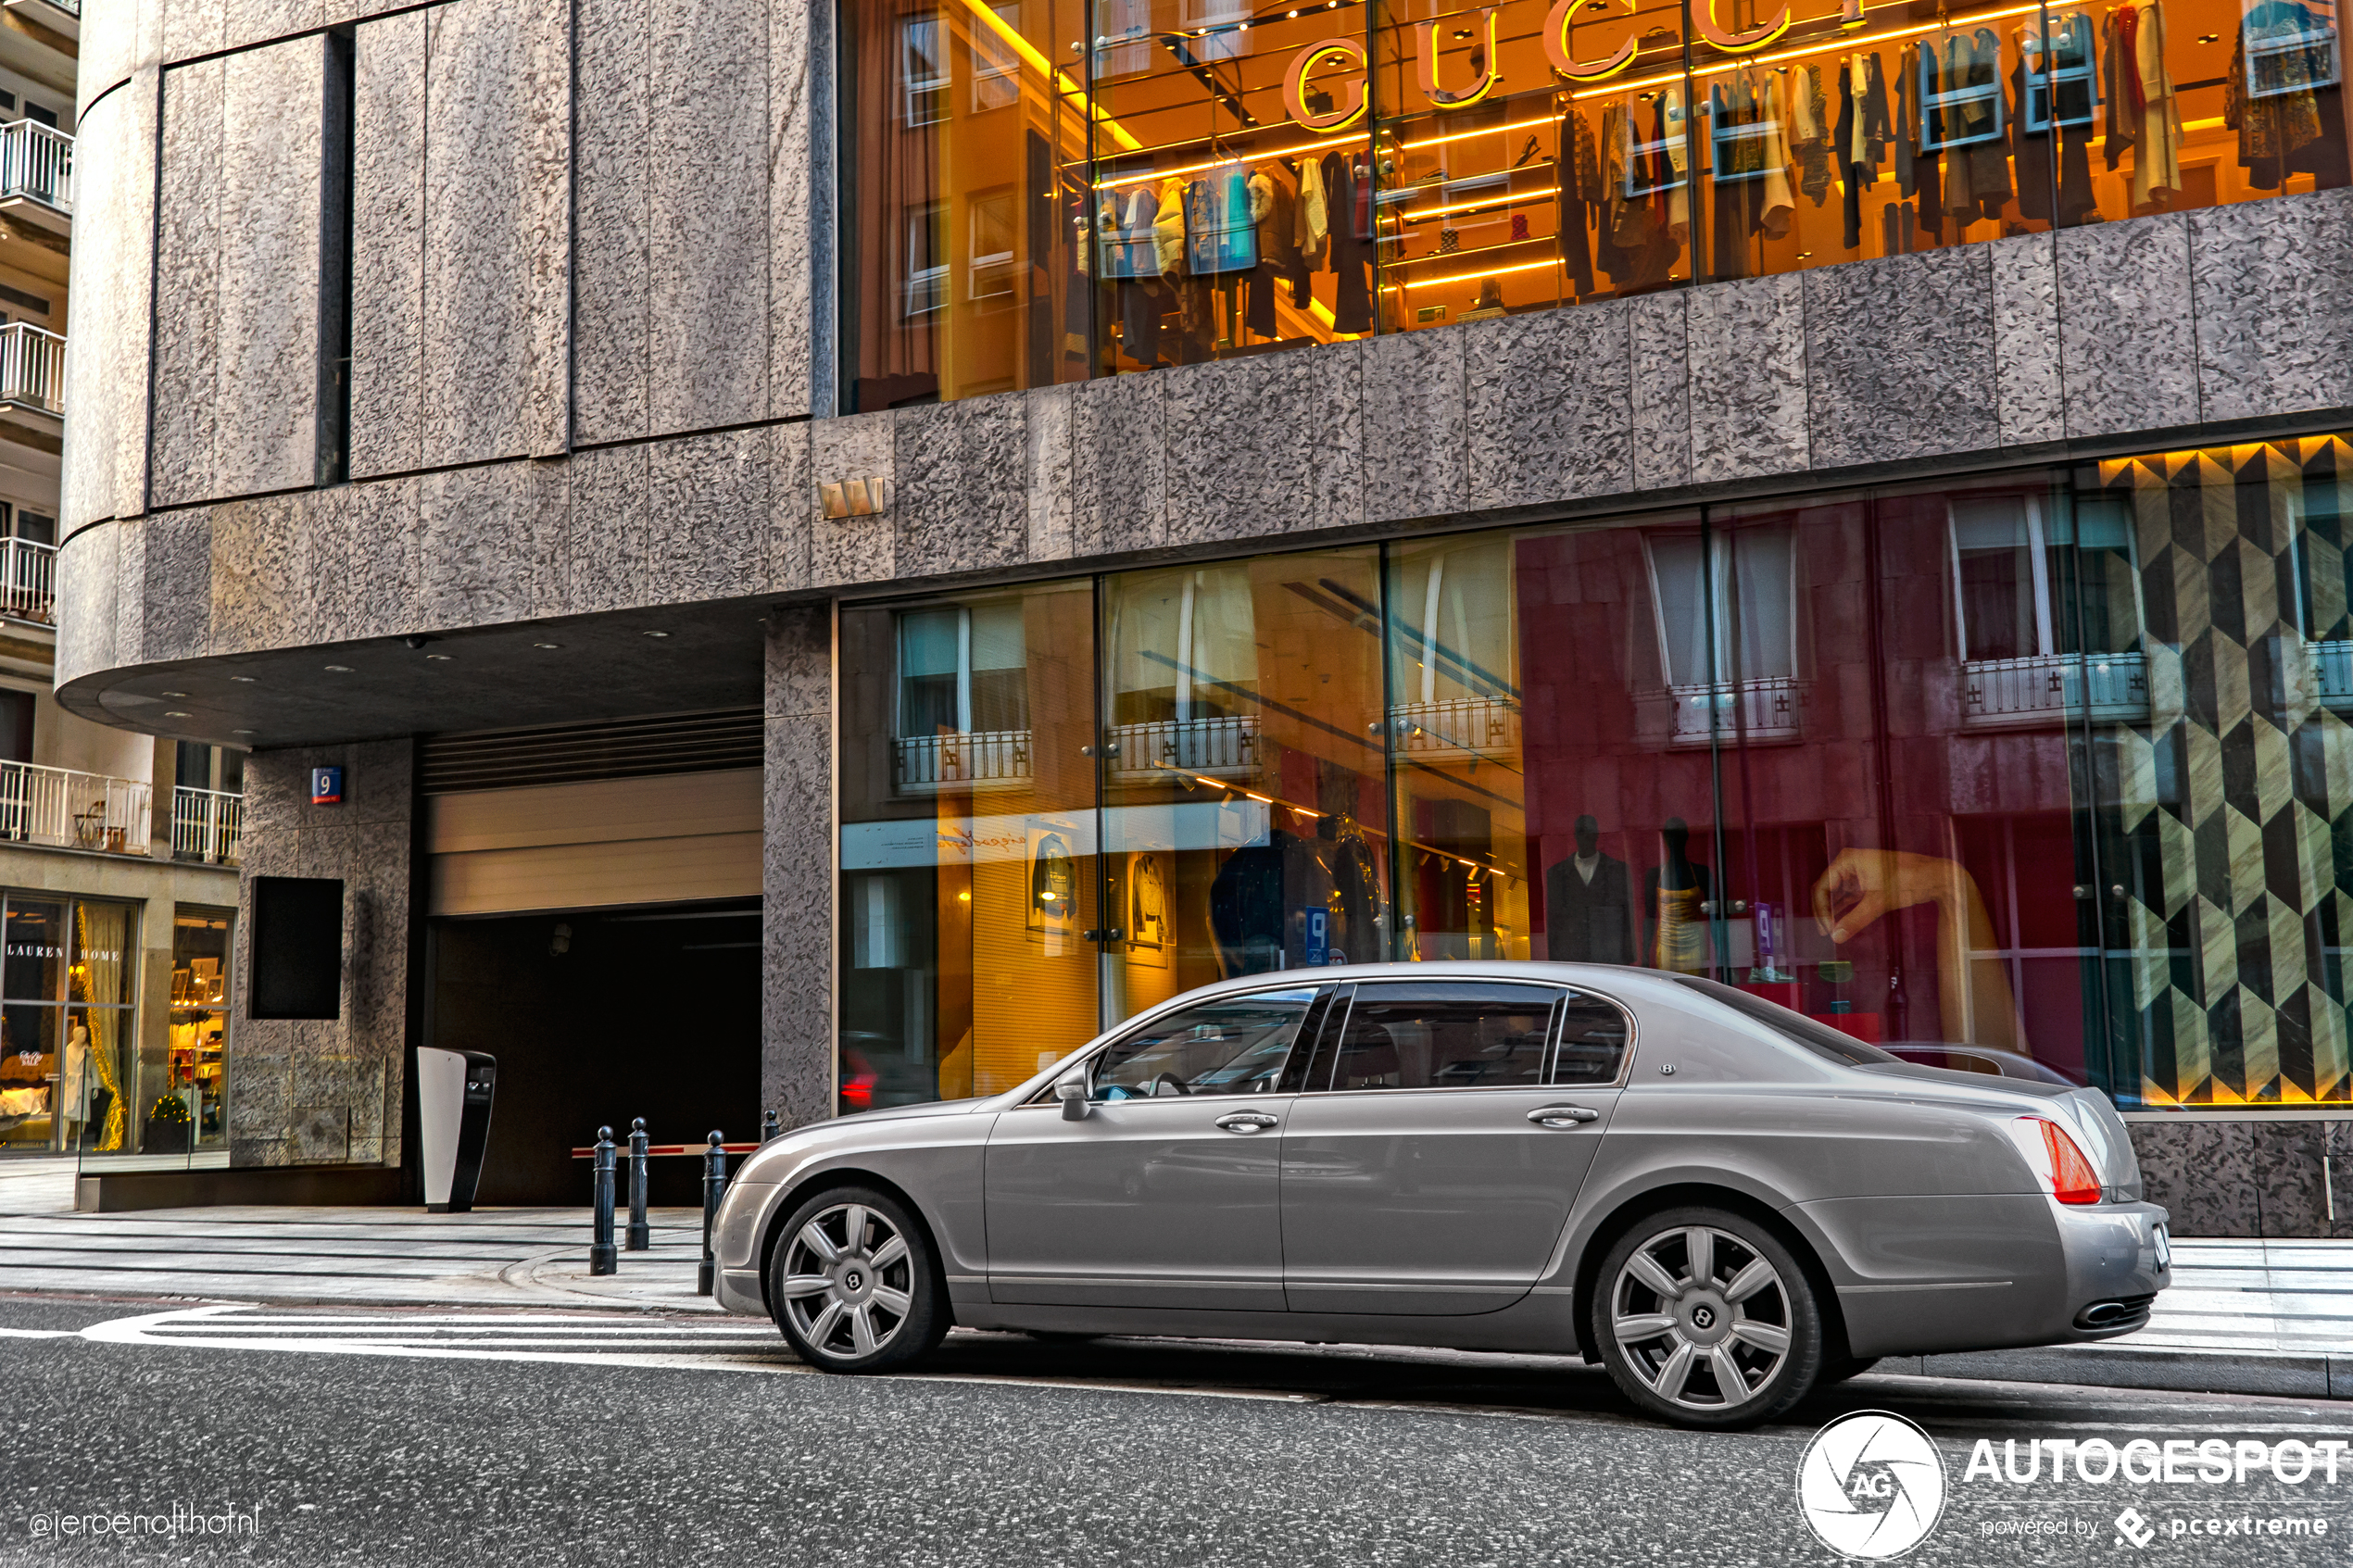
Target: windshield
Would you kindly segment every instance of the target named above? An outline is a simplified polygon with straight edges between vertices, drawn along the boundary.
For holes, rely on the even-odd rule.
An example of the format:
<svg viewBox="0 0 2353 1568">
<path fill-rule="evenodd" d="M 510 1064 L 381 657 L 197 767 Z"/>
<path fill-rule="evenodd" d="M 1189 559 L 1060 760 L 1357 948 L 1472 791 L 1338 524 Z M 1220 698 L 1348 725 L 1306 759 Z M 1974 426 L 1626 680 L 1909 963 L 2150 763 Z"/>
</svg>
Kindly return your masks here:
<svg viewBox="0 0 2353 1568">
<path fill-rule="evenodd" d="M 1853 1036 L 1804 1015 L 1733 987 L 1699 977 L 1677 974 L 1670 978 L 1732 1009 L 1814 1055 L 1848 1065 L 1872 1065 L 1896 1061 L 1896 1058 Z"/>
</svg>

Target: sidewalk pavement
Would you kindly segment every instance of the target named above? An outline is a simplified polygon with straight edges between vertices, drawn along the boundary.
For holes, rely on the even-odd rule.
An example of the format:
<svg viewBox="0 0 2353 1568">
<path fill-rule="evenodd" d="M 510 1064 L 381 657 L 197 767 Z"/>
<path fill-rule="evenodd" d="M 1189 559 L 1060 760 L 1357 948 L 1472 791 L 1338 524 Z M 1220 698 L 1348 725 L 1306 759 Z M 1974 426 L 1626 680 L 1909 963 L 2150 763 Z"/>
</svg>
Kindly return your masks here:
<svg viewBox="0 0 2353 1568">
<path fill-rule="evenodd" d="M 544 1308 L 557 1304 L 669 1312 L 716 1312 L 713 1302 L 693 1293 L 700 1244 L 698 1210 L 652 1210 L 652 1250 L 621 1255 L 619 1273 L 597 1279 L 587 1273 L 588 1214 L 579 1208 L 497 1209 L 445 1216 L 410 1209 L 212 1208 L 95 1215 L 70 1211 L 71 1187 L 24 1166 L 0 1168 L 0 1291 L 323 1302 Z M 2353 1241 L 2183 1240 L 2174 1241 L 2175 1286 L 2160 1296 L 2148 1326 L 2120 1340 L 2081 1346 L 1885 1359 L 1879 1370 L 1924 1375 L 2223 1393 L 2353 1399 Z"/>
</svg>

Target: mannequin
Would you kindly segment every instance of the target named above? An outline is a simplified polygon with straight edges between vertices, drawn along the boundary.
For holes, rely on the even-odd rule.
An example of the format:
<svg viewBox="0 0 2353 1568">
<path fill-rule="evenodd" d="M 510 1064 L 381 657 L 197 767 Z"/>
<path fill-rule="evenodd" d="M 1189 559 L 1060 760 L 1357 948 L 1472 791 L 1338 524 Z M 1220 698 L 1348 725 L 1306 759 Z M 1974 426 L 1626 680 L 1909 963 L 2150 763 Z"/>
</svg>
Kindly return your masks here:
<svg viewBox="0 0 2353 1568">
<path fill-rule="evenodd" d="M 1554 863 L 1545 874 L 1547 955 L 1555 961 L 1633 963 L 1630 916 L 1630 884 L 1626 862 L 1600 851 L 1597 819 L 1589 814 L 1578 817 L 1574 828 L 1575 853 Z"/>
<path fill-rule="evenodd" d="M 1703 976 L 1711 965 L 1708 921 L 1703 907 L 1711 900 L 1712 880 L 1708 869 L 1688 858 L 1689 826 L 1681 818 L 1669 818 L 1659 832 L 1665 862 L 1646 874 L 1645 909 L 1647 922 L 1645 956 L 1654 968 Z"/>
<path fill-rule="evenodd" d="M 67 1148 L 79 1148 L 83 1130 L 90 1114 L 90 1093 L 93 1084 L 90 1057 L 90 1037 L 86 1026 L 78 1022 L 72 1028 L 62 1056 L 59 1114 L 66 1123 Z"/>
</svg>

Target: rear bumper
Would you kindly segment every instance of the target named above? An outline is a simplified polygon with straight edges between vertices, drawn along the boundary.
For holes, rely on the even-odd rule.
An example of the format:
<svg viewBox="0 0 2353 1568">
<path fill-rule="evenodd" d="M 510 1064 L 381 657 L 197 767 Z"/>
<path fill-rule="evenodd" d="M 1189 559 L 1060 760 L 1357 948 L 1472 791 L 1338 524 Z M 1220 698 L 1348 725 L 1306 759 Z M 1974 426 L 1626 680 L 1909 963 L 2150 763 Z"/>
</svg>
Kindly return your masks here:
<svg viewBox="0 0 2353 1568">
<path fill-rule="evenodd" d="M 1849 1265 L 1837 1294 L 1851 1352 L 1859 1357 L 1976 1350 L 2095 1341 L 2127 1335 L 2145 1323 L 2149 1300 L 2171 1283 L 2171 1272 L 2158 1264 L 2155 1237 L 2167 1211 L 2144 1202 L 2074 1207 L 2045 1198 L 2007 1197 L 1923 1205 L 1895 1200 L 1846 1200 L 1801 1207 Z"/>
</svg>

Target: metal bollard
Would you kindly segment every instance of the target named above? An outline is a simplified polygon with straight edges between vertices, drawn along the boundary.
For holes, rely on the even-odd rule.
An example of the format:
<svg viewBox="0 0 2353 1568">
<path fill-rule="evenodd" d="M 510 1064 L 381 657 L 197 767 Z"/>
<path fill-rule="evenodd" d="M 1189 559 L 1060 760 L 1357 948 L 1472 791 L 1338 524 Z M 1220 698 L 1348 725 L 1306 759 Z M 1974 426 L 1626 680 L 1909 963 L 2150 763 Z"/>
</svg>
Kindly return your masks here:
<svg viewBox="0 0 2353 1568">
<path fill-rule="evenodd" d="M 615 1148 L 609 1125 L 598 1128 L 593 1164 L 593 1234 L 590 1253 L 591 1276 L 609 1275 L 617 1273 L 617 1259 L 614 1240 L 615 1198 Z"/>
<path fill-rule="evenodd" d="M 715 1281 L 715 1256 L 713 1248 L 713 1232 L 716 1215 L 726 1184 L 726 1158 L 722 1133 L 714 1129 L 708 1136 L 708 1147 L 704 1156 L 702 1253 L 698 1271 L 698 1296 L 712 1296 Z"/>
<path fill-rule="evenodd" d="M 777 1113 L 772 1110 L 764 1113 L 761 1135 L 762 1146 L 782 1135 Z"/>
<path fill-rule="evenodd" d="M 645 1130 L 644 1118 L 634 1119 L 629 1138 L 631 1165 L 629 1183 L 630 1215 L 625 1246 L 626 1250 L 650 1250 L 650 1234 L 647 1210 L 648 1204 L 648 1136 Z"/>
</svg>

